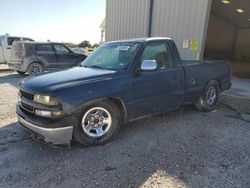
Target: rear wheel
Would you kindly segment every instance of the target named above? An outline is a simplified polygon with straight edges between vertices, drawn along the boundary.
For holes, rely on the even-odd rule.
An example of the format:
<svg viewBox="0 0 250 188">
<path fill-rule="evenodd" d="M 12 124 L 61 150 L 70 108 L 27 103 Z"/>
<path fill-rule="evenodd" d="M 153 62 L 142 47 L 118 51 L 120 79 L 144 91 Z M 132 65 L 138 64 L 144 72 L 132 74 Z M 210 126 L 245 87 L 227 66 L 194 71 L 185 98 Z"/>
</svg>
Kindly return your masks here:
<svg viewBox="0 0 250 188">
<path fill-rule="evenodd" d="M 39 63 L 31 63 L 28 68 L 28 74 L 32 76 L 35 75 L 42 73 L 44 70 L 43 66 Z"/>
<path fill-rule="evenodd" d="M 79 115 L 79 119 L 78 124 L 74 129 L 74 133 L 73 133 L 76 140 L 82 144 L 87 146 L 98 145 L 103 145 L 112 140 L 118 133 L 120 129 L 120 112 L 117 106 L 113 103 L 109 101 L 100 101 L 102 102 L 97 102 L 85 107 L 82 111 L 83 112 Z"/>
<path fill-rule="evenodd" d="M 203 91 L 202 95 L 196 103 L 195 106 L 196 104 L 197 109 L 204 112 L 208 112 L 213 110 L 216 109 L 219 99 L 219 87 L 218 82 L 214 81 L 210 81 L 206 86 Z"/>
</svg>

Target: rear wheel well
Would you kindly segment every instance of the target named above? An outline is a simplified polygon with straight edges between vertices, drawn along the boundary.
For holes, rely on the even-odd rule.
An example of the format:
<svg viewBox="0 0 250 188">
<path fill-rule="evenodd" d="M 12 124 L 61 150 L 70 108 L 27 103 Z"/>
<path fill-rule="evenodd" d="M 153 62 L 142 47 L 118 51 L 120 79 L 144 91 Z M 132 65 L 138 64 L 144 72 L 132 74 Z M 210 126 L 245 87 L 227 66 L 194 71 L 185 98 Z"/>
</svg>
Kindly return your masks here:
<svg viewBox="0 0 250 188">
<path fill-rule="evenodd" d="M 211 80 L 208 82 L 212 81 L 216 82 L 218 85 L 219 90 L 220 92 L 222 88 L 221 87 L 221 80 L 219 79 L 215 79 Z"/>
<path fill-rule="evenodd" d="M 45 67 L 45 66 L 43 62 L 39 61 L 33 61 L 30 63 L 29 64 L 28 68 L 31 64 L 36 63 L 40 64 L 44 69 Z"/>
<path fill-rule="evenodd" d="M 44 72 L 44 64 L 42 62 L 35 61 L 31 62 L 28 66 L 27 71 L 29 75 L 34 75 Z"/>
<path fill-rule="evenodd" d="M 195 104 L 198 110 L 205 112 L 213 111 L 212 110 L 216 109 L 218 103 L 220 90 L 219 82 L 218 81 L 213 79 L 214 80 L 209 80 L 205 85 L 201 94 L 201 95 Z"/>
<path fill-rule="evenodd" d="M 205 88 L 210 82 L 216 82 L 218 85 L 220 90 L 221 88 L 221 84 L 219 79 L 210 79 L 212 80 L 208 80 L 204 86 L 203 88 L 203 92 Z"/>
<path fill-rule="evenodd" d="M 41 65 L 43 69 L 44 70 L 45 70 L 45 66 L 43 62 L 39 61 L 31 61 L 28 65 L 26 73 L 28 71 L 30 66 L 34 63 L 37 63 Z"/>
<path fill-rule="evenodd" d="M 222 81 L 218 79 L 216 80 L 215 80 L 218 84 L 219 89 L 221 92 L 222 88 L 222 82 L 221 84 Z"/>
</svg>

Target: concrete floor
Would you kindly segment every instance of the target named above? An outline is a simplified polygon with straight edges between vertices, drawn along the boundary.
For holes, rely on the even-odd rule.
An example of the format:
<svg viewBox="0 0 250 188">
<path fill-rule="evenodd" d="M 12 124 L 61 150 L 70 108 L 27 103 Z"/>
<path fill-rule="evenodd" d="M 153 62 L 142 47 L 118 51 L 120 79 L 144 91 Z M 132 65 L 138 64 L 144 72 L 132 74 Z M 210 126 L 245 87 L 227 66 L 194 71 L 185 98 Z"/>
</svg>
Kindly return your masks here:
<svg viewBox="0 0 250 188">
<path fill-rule="evenodd" d="M 143 119 L 124 125 L 115 140 L 105 146 L 97 147 L 84 147 L 72 141 L 72 147 L 56 149 L 38 142 L 17 123 L 15 109 L 18 98 L 18 82 L 26 76 L 10 71 L 0 71 L 0 88 L 2 92 L 0 96 L 0 187 L 8 188 L 37 187 L 41 188 L 70 187 L 82 187 L 86 188 L 105 187 L 129 187 L 164 188 L 168 187 L 189 188 L 211 187 L 222 188 L 234 188 L 238 187 L 249 188 L 250 182 L 250 152 L 249 148 L 250 142 L 250 124 L 235 117 L 234 111 L 222 105 L 215 111 L 207 113 L 198 112 L 193 106 L 186 106 L 168 114 Z"/>
<path fill-rule="evenodd" d="M 227 92 L 233 95 L 237 95 L 237 96 L 246 98 L 250 99 L 250 79 L 245 79 L 233 78 L 232 81 L 232 86 L 231 90 L 230 90 Z"/>
<path fill-rule="evenodd" d="M 221 101 L 229 105 L 235 109 L 243 114 L 250 114 L 250 79 L 240 79 L 235 77 L 233 78 L 232 79 L 232 85 L 231 89 L 222 93 L 221 97 Z"/>
</svg>

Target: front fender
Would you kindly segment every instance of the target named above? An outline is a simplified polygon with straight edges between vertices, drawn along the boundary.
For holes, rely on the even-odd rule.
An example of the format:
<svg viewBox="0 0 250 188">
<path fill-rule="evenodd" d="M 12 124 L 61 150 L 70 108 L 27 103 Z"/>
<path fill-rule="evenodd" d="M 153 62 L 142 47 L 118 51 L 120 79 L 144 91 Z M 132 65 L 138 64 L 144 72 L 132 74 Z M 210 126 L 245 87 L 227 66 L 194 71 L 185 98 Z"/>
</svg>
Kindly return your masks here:
<svg viewBox="0 0 250 188">
<path fill-rule="evenodd" d="M 123 107 L 126 114 L 125 116 L 129 116 L 129 113 L 131 108 L 129 104 L 129 99 L 127 98 L 128 94 L 127 93 L 129 89 L 129 82 L 127 79 L 123 78 L 119 78 L 114 80 L 113 79 L 94 82 L 86 84 L 73 86 L 66 88 L 57 90 L 57 91 L 54 96 L 59 96 L 62 102 L 64 108 L 68 114 L 76 113 L 78 110 L 89 104 L 102 100 L 109 100 L 120 101 Z"/>
</svg>

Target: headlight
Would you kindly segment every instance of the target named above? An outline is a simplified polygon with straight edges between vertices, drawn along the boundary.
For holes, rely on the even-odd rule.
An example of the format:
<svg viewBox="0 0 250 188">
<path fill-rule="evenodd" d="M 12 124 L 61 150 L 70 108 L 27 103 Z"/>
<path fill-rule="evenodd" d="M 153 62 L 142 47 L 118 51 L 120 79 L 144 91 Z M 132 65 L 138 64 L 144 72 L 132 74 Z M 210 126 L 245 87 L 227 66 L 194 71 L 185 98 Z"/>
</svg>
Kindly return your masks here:
<svg viewBox="0 0 250 188">
<path fill-rule="evenodd" d="M 45 105 L 58 105 L 59 103 L 59 99 L 57 97 L 47 96 L 36 94 L 35 93 L 34 100 L 34 101 Z"/>
</svg>

